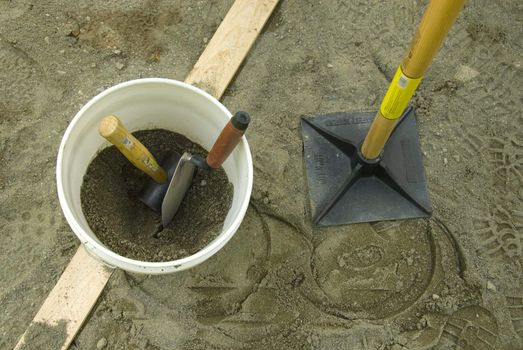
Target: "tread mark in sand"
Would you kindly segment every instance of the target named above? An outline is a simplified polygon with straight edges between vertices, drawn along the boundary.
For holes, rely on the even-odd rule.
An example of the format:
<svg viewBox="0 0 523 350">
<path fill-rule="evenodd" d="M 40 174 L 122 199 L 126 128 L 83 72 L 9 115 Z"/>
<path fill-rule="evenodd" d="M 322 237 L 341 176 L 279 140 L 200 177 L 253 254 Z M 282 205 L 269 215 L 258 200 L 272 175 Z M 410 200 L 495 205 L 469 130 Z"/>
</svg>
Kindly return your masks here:
<svg viewBox="0 0 523 350">
<path fill-rule="evenodd" d="M 506 295 L 507 305 L 509 315 L 513 325 L 514 330 L 523 341 L 523 297 L 519 296 L 510 296 Z"/>
<path fill-rule="evenodd" d="M 439 345 L 450 345 L 460 349 L 481 349 L 487 350 L 494 349 L 498 338 L 498 327 L 497 322 L 491 312 L 479 306 L 475 305 L 458 310 L 453 313 L 445 324 L 439 343 Z"/>
<path fill-rule="evenodd" d="M 501 205 L 496 205 L 485 215 L 474 218 L 473 223 L 474 232 L 481 242 L 481 250 L 491 257 L 500 259 L 507 258 L 511 259 L 515 257 L 523 255 L 523 211 L 519 211 L 505 208 Z"/>
</svg>

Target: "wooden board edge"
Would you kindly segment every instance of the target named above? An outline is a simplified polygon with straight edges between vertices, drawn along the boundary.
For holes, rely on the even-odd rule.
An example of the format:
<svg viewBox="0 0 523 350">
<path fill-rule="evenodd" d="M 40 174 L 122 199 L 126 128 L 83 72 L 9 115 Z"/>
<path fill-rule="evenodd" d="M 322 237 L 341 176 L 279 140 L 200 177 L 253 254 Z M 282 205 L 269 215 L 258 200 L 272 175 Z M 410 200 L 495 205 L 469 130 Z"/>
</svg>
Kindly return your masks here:
<svg viewBox="0 0 523 350">
<path fill-rule="evenodd" d="M 14 349 L 19 350 L 25 345 L 26 337 L 37 324 L 53 327 L 64 324 L 66 337 L 63 345 L 60 349 L 67 349 L 71 343 L 95 304 L 112 274 L 114 270 L 105 266 L 98 260 L 90 255 L 85 249 L 83 245 L 80 245 L 77 251 L 44 302 L 32 321 L 29 326 L 19 340 Z"/>
</svg>

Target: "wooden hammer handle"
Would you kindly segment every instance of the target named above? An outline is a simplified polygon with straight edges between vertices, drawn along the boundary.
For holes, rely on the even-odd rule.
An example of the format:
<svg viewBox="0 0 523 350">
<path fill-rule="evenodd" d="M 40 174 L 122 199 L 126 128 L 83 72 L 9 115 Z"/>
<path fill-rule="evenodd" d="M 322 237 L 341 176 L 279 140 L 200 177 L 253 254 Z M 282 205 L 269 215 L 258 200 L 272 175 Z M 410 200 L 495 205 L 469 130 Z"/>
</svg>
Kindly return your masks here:
<svg viewBox="0 0 523 350">
<path fill-rule="evenodd" d="M 246 130 L 250 122 L 250 116 L 245 112 L 237 112 L 226 125 L 221 132 L 208 155 L 206 160 L 208 165 L 212 168 L 215 169 L 219 168 L 232 152 L 240 141 Z"/>
<path fill-rule="evenodd" d="M 119 118 L 113 115 L 103 118 L 99 125 L 99 134 L 110 142 L 134 165 L 148 175 L 154 180 L 159 183 L 163 183 L 167 181 L 167 175 L 163 168 L 161 168 L 154 157 L 141 142 L 134 137 L 123 125 Z"/>
</svg>

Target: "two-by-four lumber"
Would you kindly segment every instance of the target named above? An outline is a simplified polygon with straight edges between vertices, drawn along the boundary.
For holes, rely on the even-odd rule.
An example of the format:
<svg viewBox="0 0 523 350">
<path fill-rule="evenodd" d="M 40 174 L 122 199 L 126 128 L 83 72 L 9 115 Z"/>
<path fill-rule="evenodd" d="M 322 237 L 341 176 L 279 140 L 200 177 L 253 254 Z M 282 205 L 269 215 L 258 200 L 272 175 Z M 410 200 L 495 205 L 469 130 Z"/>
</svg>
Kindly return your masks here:
<svg viewBox="0 0 523 350">
<path fill-rule="evenodd" d="M 63 345 L 61 349 L 67 349 L 84 320 L 90 312 L 114 270 L 105 266 L 99 261 L 88 254 L 83 245 L 80 245 L 76 253 L 36 315 L 16 346 L 15 350 L 20 349 L 25 343 L 25 337 L 36 324 L 44 324 L 51 327 L 57 326 L 59 322 L 65 322 L 65 337 Z"/>
<path fill-rule="evenodd" d="M 222 95 L 249 51 L 279 0 L 262 0 L 258 1 L 246 0 L 236 0 L 229 11 L 185 81 L 201 88 L 219 99 Z"/>
<path fill-rule="evenodd" d="M 241 65 L 248 52 L 277 4 L 279 0 L 236 0 L 210 41 L 207 47 L 186 79 L 188 83 L 195 84 L 217 98 L 220 98 Z M 25 343 L 25 336 L 35 324 L 44 323 L 53 327 L 63 320 L 66 324 L 66 330 L 61 349 L 67 349 L 71 343 L 102 292 L 113 271 L 94 258 L 89 255 L 81 244 L 75 255 L 50 293 L 30 325 L 17 344 L 15 350 L 20 349 Z"/>
</svg>

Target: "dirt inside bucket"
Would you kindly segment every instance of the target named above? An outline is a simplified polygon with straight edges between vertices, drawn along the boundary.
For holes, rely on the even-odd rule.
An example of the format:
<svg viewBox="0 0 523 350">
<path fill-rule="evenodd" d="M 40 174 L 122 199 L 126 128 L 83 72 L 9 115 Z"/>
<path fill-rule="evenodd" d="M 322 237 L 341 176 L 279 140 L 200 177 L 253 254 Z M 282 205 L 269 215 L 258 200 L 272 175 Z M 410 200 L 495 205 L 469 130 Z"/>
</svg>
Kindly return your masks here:
<svg viewBox="0 0 523 350">
<path fill-rule="evenodd" d="M 203 248 L 221 232 L 223 223 L 232 203 L 233 187 L 222 168 L 211 172 L 198 171 L 193 183 L 173 220 L 167 227 L 162 228 L 160 214 L 152 211 L 138 199 L 137 195 L 143 186 L 150 178 L 132 165 L 115 147 L 111 146 L 99 152 L 88 167 L 81 190 L 82 209 L 88 223 L 101 242 L 113 251 L 123 256 L 143 261 L 157 262 L 178 259 L 195 253 Z M 162 129 L 137 131 L 133 135 L 138 139 L 160 160 L 169 152 L 182 153 L 186 151 L 204 156 L 208 154 L 202 147 L 192 142 L 182 135 Z"/>
</svg>

